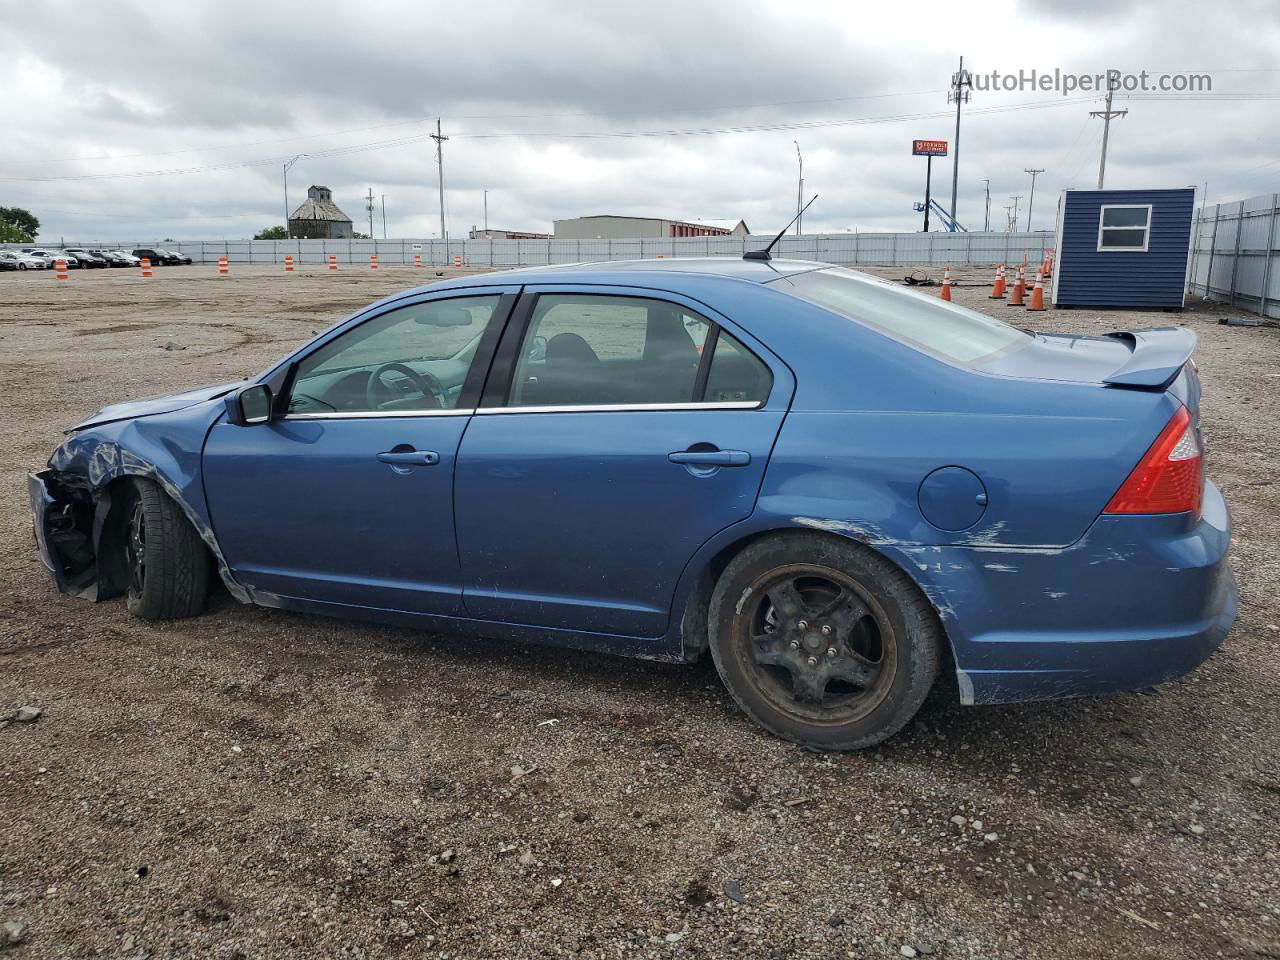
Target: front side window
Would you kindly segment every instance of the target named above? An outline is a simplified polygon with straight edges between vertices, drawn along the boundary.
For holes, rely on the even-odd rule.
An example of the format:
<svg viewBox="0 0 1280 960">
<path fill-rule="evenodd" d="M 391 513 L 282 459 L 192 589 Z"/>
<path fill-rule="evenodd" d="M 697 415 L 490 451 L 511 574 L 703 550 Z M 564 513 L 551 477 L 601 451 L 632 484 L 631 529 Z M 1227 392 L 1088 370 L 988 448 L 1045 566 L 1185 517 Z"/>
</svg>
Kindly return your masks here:
<svg viewBox="0 0 1280 960">
<path fill-rule="evenodd" d="M 1151 212 L 1151 205 L 1103 205 L 1100 209 L 1097 251 L 1146 251 L 1148 246 Z"/>
<path fill-rule="evenodd" d="M 293 382 L 288 407 L 289 414 L 362 413 L 407 414 L 454 409 L 477 354 L 478 344 L 501 298 L 494 295 L 431 301 L 398 308 L 363 323 L 314 351 L 301 361 Z"/>
<path fill-rule="evenodd" d="M 772 282 L 771 286 L 855 320 L 956 363 L 970 363 L 1031 341 L 1031 335 L 996 319 L 939 299 L 903 289 L 887 282 L 843 268 L 829 268 L 790 276 Z"/>
<path fill-rule="evenodd" d="M 586 294 L 539 295 L 523 341 L 508 397 L 509 406 L 606 406 L 694 402 L 702 347 L 712 326 L 710 322 L 678 304 L 644 298 Z"/>
</svg>

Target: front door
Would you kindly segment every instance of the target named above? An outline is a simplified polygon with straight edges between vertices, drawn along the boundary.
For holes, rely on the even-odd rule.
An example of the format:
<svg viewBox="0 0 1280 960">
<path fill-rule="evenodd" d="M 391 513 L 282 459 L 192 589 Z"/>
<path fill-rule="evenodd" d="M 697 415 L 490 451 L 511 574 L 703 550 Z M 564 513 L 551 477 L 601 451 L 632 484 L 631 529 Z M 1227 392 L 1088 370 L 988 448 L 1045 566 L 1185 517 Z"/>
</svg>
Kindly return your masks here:
<svg viewBox="0 0 1280 960">
<path fill-rule="evenodd" d="M 705 540 L 752 513 L 768 458 L 791 394 L 791 376 L 780 363 L 769 364 L 700 309 L 662 294 L 592 290 L 526 292 L 510 325 L 491 378 L 502 377 L 503 356 L 514 358 L 497 394 L 491 385 L 463 440 L 458 459 L 455 504 L 467 613 L 476 618 L 640 637 L 657 637 L 667 630 L 674 591 L 685 565 Z"/>
<path fill-rule="evenodd" d="M 461 614 L 461 588 L 452 507 L 453 473 L 458 445 L 475 406 L 497 332 L 515 297 L 498 292 L 464 296 L 454 295 L 394 305 L 326 340 L 299 360 L 287 396 L 287 413 L 270 423 L 248 426 L 219 422 L 209 434 L 203 456 L 203 473 L 215 534 L 237 581 L 259 591 L 306 600 L 442 615 Z"/>
</svg>

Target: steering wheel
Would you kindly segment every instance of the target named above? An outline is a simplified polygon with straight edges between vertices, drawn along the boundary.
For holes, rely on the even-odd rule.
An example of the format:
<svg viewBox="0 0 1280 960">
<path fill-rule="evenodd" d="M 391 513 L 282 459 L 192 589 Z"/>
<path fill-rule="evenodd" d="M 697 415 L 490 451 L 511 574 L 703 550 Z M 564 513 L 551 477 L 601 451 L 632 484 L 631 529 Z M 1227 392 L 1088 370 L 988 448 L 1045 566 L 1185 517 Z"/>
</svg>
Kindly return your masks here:
<svg viewBox="0 0 1280 960">
<path fill-rule="evenodd" d="M 379 409 L 386 398 L 383 394 L 390 394 L 390 389 L 382 380 L 383 374 L 393 371 L 404 375 L 429 403 L 429 409 L 439 409 L 443 407 L 440 397 L 445 390 L 436 377 L 429 373 L 420 373 L 403 363 L 397 362 L 389 362 L 379 366 L 371 373 L 367 384 L 366 395 L 367 405 L 372 409 Z"/>
</svg>

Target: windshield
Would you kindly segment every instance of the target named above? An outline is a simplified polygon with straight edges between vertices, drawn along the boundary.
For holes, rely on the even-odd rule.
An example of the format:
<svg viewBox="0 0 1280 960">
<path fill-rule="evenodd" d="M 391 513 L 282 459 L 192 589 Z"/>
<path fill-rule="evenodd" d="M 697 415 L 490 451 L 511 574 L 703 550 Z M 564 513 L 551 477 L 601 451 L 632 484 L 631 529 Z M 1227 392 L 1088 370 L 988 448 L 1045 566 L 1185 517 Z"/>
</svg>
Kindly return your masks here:
<svg viewBox="0 0 1280 960">
<path fill-rule="evenodd" d="M 886 281 L 843 268 L 836 267 L 784 277 L 770 284 L 776 288 L 860 322 L 953 362 L 968 364 L 1032 340 L 1031 335 L 993 318 L 922 293 L 902 288 Z"/>
</svg>

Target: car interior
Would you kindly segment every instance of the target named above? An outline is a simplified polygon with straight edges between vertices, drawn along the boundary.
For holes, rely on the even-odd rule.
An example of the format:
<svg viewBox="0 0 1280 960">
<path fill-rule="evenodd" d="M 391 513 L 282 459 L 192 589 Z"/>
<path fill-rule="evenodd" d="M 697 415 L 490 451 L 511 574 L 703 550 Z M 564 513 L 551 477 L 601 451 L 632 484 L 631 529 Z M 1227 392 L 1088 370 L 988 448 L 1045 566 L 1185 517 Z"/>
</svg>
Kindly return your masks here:
<svg viewBox="0 0 1280 960">
<path fill-rule="evenodd" d="M 673 303 L 636 298 L 564 296 L 541 296 L 525 335 L 508 403 L 513 406 L 584 406 L 710 402 L 764 402 L 773 381 L 767 366 L 725 332 Z M 302 360 L 294 377 L 287 407 L 289 413 L 417 412 L 455 408 L 497 297 L 468 297 L 409 306 L 377 317 L 329 343 Z M 714 340 L 713 353 L 702 397 L 694 397 L 702 351 Z"/>
</svg>

